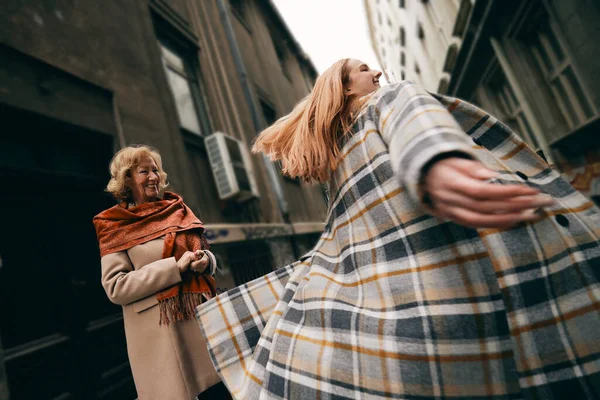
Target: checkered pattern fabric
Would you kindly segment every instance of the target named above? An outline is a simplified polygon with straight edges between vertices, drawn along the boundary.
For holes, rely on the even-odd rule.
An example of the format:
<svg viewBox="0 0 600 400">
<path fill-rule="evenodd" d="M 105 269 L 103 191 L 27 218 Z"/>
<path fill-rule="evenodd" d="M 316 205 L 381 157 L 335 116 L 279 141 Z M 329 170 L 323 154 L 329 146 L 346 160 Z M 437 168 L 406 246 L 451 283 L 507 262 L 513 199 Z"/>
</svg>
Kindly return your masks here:
<svg viewBox="0 0 600 400">
<path fill-rule="evenodd" d="M 585 399 L 600 398 L 600 285 L 599 210 L 565 181 L 502 123 L 474 106 L 460 100 L 427 93 L 408 81 L 381 88 L 373 97 L 343 146 L 343 158 L 330 181 L 331 196 L 326 228 L 316 246 L 304 259 L 221 295 L 197 308 L 197 316 L 218 372 L 236 399 Z M 460 152 L 477 159 L 501 174 L 496 183 L 519 182 L 534 186 L 556 198 L 556 205 L 542 211 L 544 219 L 505 230 L 465 228 L 428 215 L 421 203 L 418 182 L 421 169 L 430 159 L 446 152 Z"/>
</svg>

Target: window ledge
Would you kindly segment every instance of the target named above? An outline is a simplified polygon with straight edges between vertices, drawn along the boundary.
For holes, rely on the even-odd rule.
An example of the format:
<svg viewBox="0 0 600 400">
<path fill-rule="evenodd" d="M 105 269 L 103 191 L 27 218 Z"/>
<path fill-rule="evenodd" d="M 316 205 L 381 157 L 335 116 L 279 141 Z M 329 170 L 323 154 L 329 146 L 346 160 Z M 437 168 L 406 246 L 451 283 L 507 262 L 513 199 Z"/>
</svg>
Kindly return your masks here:
<svg viewBox="0 0 600 400">
<path fill-rule="evenodd" d="M 600 115 L 598 115 L 579 126 L 571 130 L 564 133 L 558 138 L 553 140 L 548 143 L 549 146 L 556 146 L 556 145 L 560 146 L 563 141 L 583 131 L 592 124 L 596 124 L 600 122 Z"/>
</svg>

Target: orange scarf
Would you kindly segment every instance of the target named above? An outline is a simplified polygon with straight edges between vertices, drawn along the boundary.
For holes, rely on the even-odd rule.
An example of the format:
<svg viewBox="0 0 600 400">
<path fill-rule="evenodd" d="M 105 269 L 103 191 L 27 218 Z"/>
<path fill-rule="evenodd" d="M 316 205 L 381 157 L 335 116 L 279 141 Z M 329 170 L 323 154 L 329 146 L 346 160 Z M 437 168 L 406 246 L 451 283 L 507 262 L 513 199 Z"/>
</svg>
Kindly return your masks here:
<svg viewBox="0 0 600 400">
<path fill-rule="evenodd" d="M 95 216 L 93 220 L 99 244 L 101 256 L 129 249 L 138 245 L 165 236 L 162 259 L 174 256 L 177 261 L 186 251 L 207 250 L 209 246 L 203 233 L 204 227 L 202 223 L 184 203 L 180 196 L 171 192 L 165 192 L 162 200 L 147 203 L 127 209 L 125 204 L 117 205 L 106 210 Z M 216 285 L 213 276 L 188 271 L 182 275 L 182 282 L 157 293 L 160 309 L 160 324 L 169 324 L 172 319 L 178 321 L 194 318 L 195 307 L 216 294 Z"/>
</svg>

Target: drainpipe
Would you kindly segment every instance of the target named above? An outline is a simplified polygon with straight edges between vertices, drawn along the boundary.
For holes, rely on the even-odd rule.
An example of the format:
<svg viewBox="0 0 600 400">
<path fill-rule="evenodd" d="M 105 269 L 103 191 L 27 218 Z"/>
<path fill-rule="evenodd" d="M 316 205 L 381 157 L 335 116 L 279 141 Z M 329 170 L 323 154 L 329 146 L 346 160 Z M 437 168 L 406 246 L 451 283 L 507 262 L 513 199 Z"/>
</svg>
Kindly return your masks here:
<svg viewBox="0 0 600 400">
<path fill-rule="evenodd" d="M 259 115 L 259 109 L 254 99 L 246 70 L 230 19 L 226 0 L 216 0 L 218 8 L 220 20 L 226 35 L 233 58 L 237 73 L 241 83 L 246 102 L 249 108 L 254 128 L 257 133 L 267 127 L 262 125 Z M 269 178 L 274 189 L 279 209 L 283 220 L 291 229 L 291 240 L 294 256 L 297 260 L 300 257 L 298 245 L 295 236 L 294 228 L 289 216 L 289 207 L 284 195 L 282 186 L 279 174 L 271 161 L 267 156 L 263 154 L 263 158 Z"/>
</svg>

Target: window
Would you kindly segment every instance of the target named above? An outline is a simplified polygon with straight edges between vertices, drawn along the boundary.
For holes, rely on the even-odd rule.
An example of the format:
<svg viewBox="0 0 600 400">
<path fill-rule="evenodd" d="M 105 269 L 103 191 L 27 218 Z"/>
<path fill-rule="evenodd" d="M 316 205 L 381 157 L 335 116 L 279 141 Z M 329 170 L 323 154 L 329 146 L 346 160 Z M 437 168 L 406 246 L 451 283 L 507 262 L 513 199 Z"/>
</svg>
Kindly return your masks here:
<svg viewBox="0 0 600 400">
<path fill-rule="evenodd" d="M 439 94 L 446 94 L 447 91 L 449 86 L 449 81 L 447 78 L 443 77 L 442 79 L 441 77 L 437 90 Z"/>
<path fill-rule="evenodd" d="M 162 41 L 158 41 L 160 49 L 164 68 L 174 99 L 181 127 L 188 131 L 199 135 L 203 135 L 198 112 L 199 110 L 197 102 L 200 97 L 198 83 L 194 72 L 193 63 L 189 60 L 187 60 L 179 53 Z"/>
<path fill-rule="evenodd" d="M 405 39 L 405 30 L 402 26 L 400 29 L 399 35 L 400 41 L 401 46 L 404 47 L 406 46 Z"/>
<path fill-rule="evenodd" d="M 555 101 L 570 129 L 575 129 L 586 123 L 595 116 L 595 111 L 584 90 L 562 41 L 557 27 L 552 24 L 547 16 L 542 18 L 542 23 L 535 24 L 537 31 L 524 36 L 532 51 L 536 66 L 553 94 Z"/>
<path fill-rule="evenodd" d="M 381 27 L 382 24 L 382 18 L 381 13 L 382 12 L 378 11 L 378 22 Z"/>
<path fill-rule="evenodd" d="M 404 80 L 405 80 L 405 72 L 403 71 L 401 71 L 401 79 Z"/>
<path fill-rule="evenodd" d="M 291 77 L 288 70 L 287 61 L 287 51 L 285 47 L 285 43 L 281 37 L 281 36 L 273 32 L 271 36 L 274 47 L 279 64 L 282 71 L 284 75 L 287 79 L 291 81 Z"/>
<path fill-rule="evenodd" d="M 406 7 L 405 2 L 405 0 L 399 0 L 399 6 L 400 8 L 404 8 Z"/>
<path fill-rule="evenodd" d="M 460 6 L 458 12 L 453 30 L 452 35 L 456 37 L 463 37 L 466 31 L 467 25 L 468 20 L 473 8 L 472 0 L 461 0 Z"/>
<path fill-rule="evenodd" d="M 273 106 L 265 101 L 267 100 L 260 99 L 261 111 L 262 109 L 263 116 L 268 126 L 272 125 L 277 119 L 276 114 L 276 112 Z"/>
<path fill-rule="evenodd" d="M 421 72 L 420 68 L 419 68 L 418 64 L 415 63 L 415 73 L 420 74 Z"/>
<path fill-rule="evenodd" d="M 401 66 L 405 66 L 406 62 L 405 52 L 401 52 L 400 57 L 400 62 Z"/>
<path fill-rule="evenodd" d="M 269 273 L 274 270 L 273 260 L 273 256 L 267 242 L 260 240 L 247 241 L 229 244 L 226 249 L 226 253 L 228 258 L 229 268 L 233 276 L 236 285 L 241 285 Z"/>
<path fill-rule="evenodd" d="M 444 63 L 443 70 L 445 72 L 451 73 L 455 65 L 457 59 L 458 51 L 458 46 L 455 42 L 453 44 L 449 46 L 447 51 L 446 56 Z"/>
<path fill-rule="evenodd" d="M 264 95 L 260 89 L 258 89 L 259 93 L 259 100 L 261 108 L 262 113 L 266 123 L 269 126 L 276 122 L 277 118 L 277 114 L 274 106 L 271 102 L 266 99 Z M 300 184 L 300 179 L 296 177 L 297 178 L 292 178 L 288 176 L 281 174 L 285 179 L 296 184 Z M 282 169 L 281 161 L 275 161 L 274 164 L 277 170 L 281 173 Z"/>
<path fill-rule="evenodd" d="M 388 27 L 389 25 L 391 28 L 392 24 L 392 23 L 390 19 L 391 18 L 387 18 Z"/>
<path fill-rule="evenodd" d="M 247 30 L 250 30 L 250 25 L 248 21 L 248 17 L 246 7 L 246 0 L 229 0 L 231 8 L 233 14 L 242 24 Z"/>
<path fill-rule="evenodd" d="M 502 116 L 501 120 L 509 126 L 515 131 L 519 133 L 523 136 L 525 141 L 529 143 L 532 148 L 537 150 L 540 146 L 533 132 L 522 107 L 517 98 L 515 93 L 502 70 L 497 66 L 491 78 L 486 85 L 484 92 L 488 98 L 487 101 L 492 103 Z M 485 101 L 479 101 L 480 103 L 485 104 Z"/>
<path fill-rule="evenodd" d="M 419 39 L 424 40 L 425 38 L 425 33 L 422 24 L 419 22 L 417 25 L 417 35 Z"/>
</svg>

